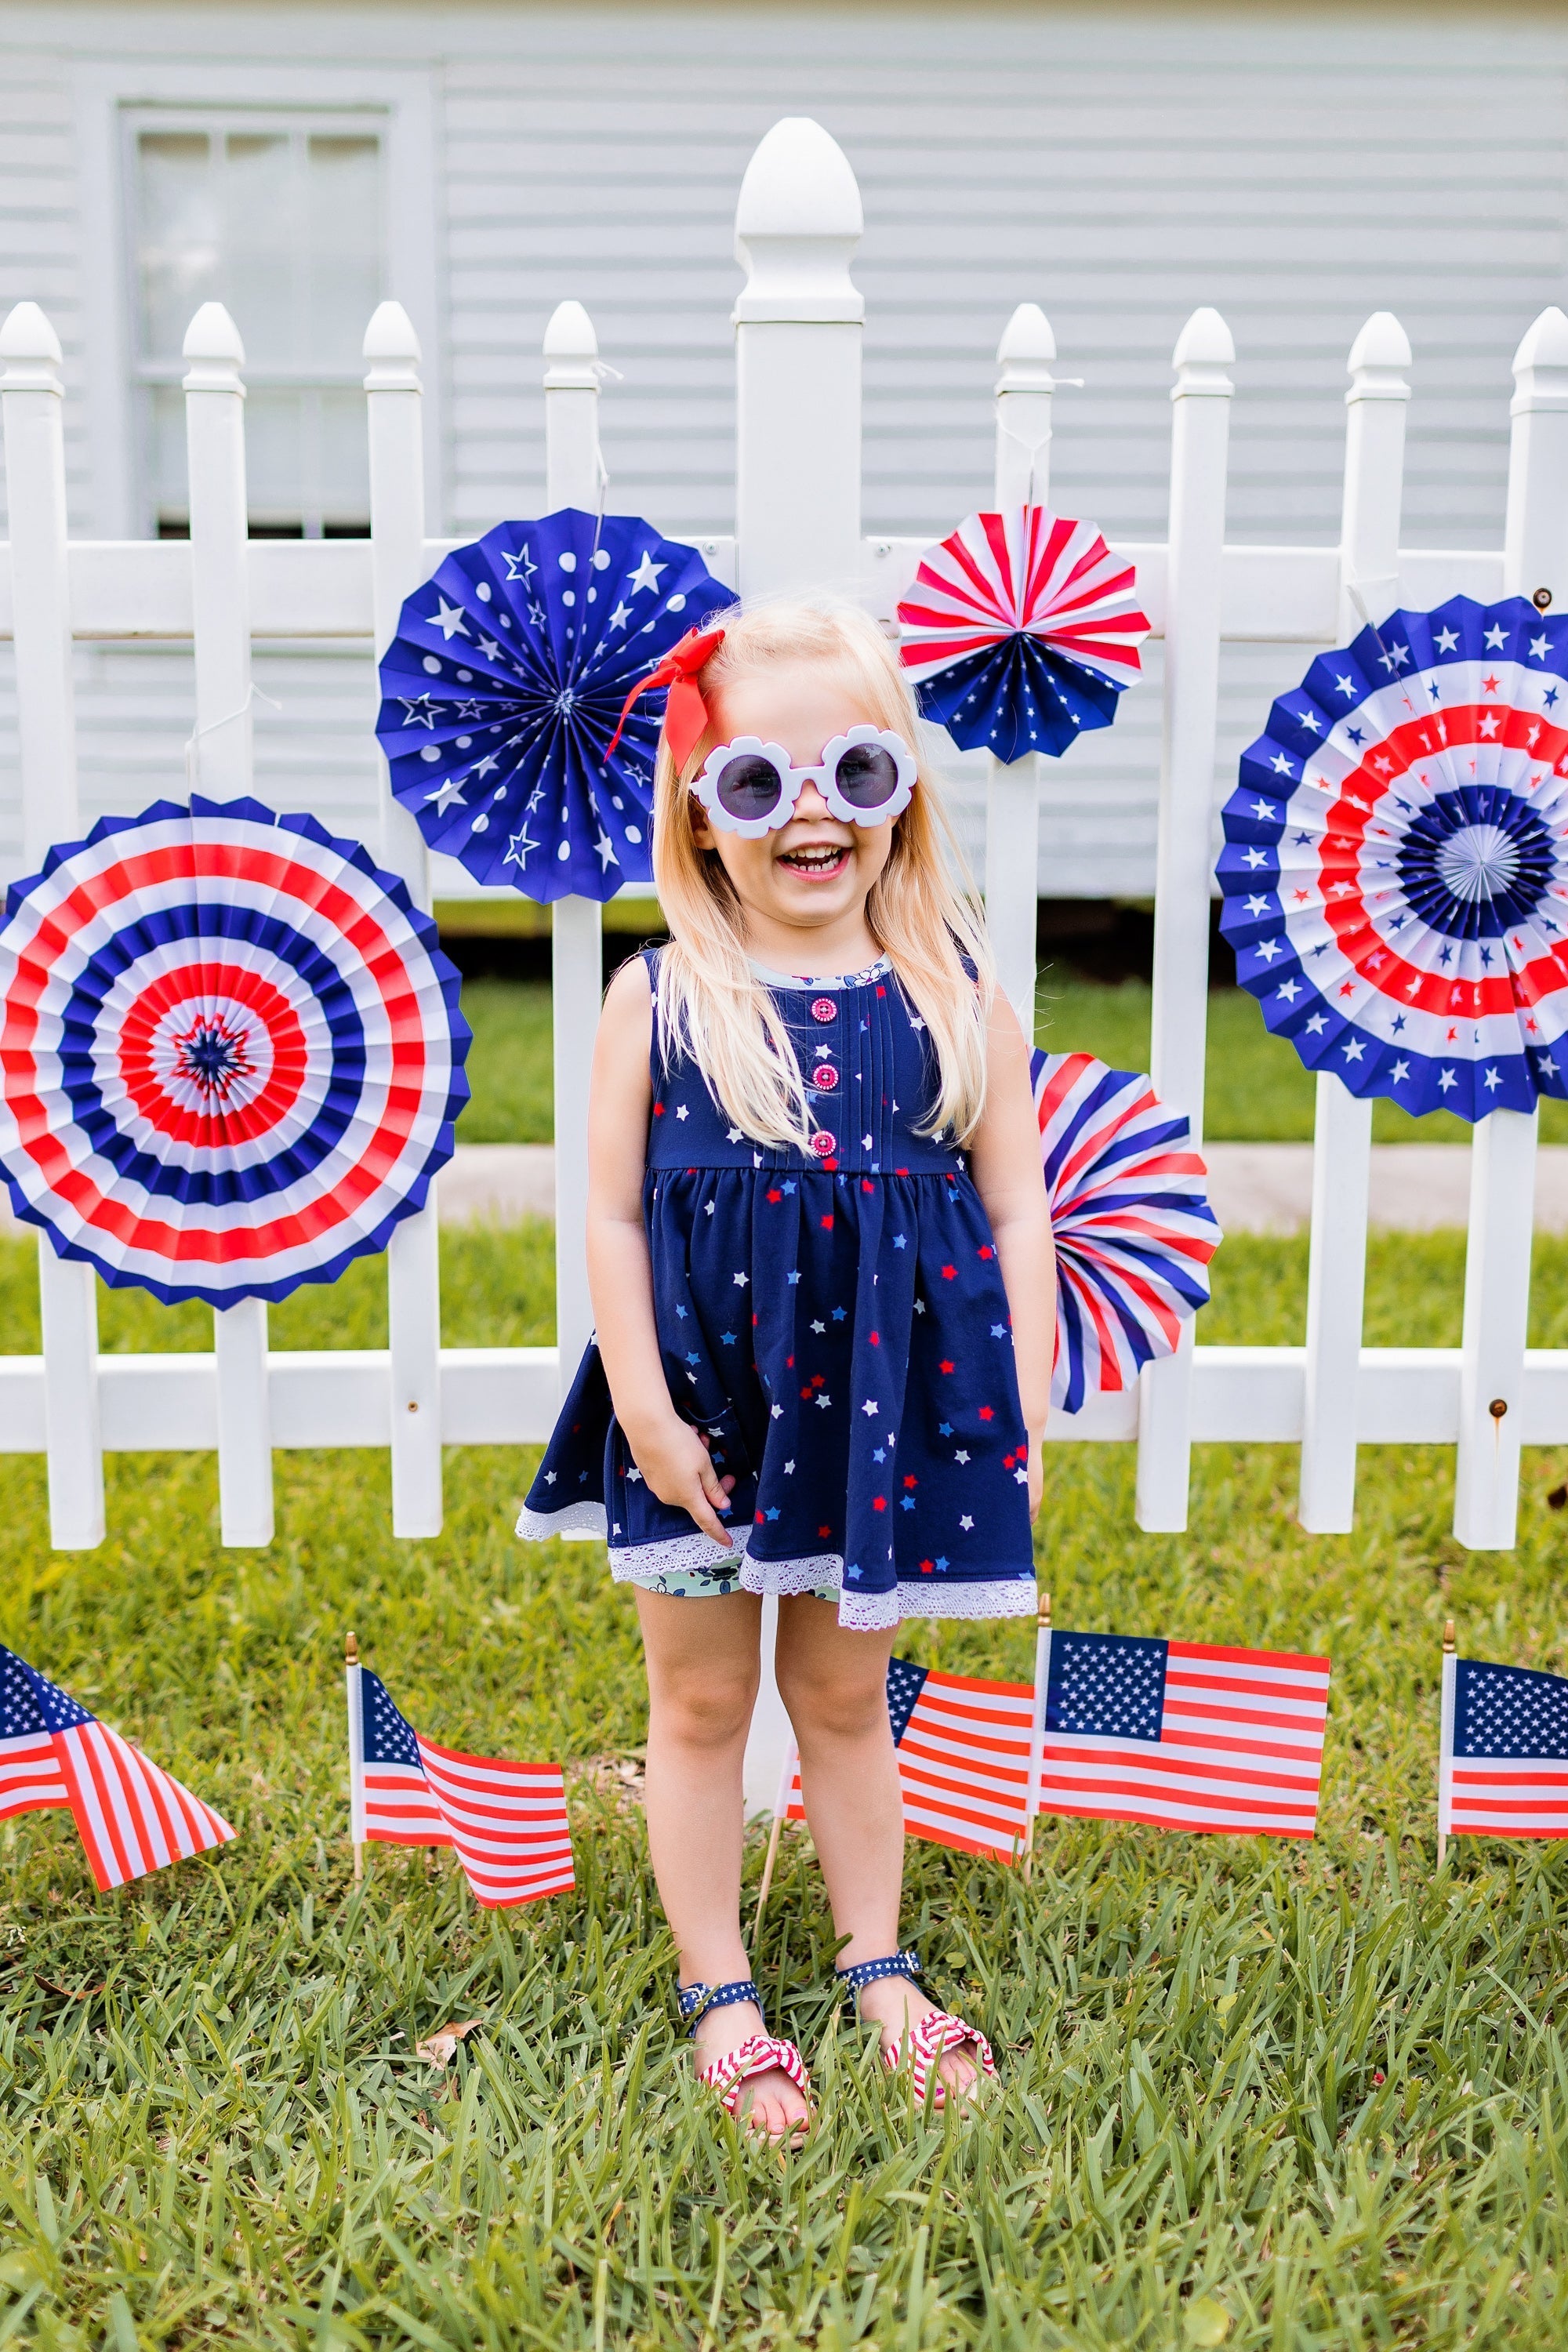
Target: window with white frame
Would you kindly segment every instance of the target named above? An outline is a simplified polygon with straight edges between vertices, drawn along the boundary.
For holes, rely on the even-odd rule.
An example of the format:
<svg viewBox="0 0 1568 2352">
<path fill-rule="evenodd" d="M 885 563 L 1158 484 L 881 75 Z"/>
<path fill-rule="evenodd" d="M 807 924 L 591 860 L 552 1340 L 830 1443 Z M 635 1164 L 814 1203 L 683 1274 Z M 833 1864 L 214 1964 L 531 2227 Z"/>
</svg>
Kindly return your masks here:
<svg viewBox="0 0 1568 2352">
<path fill-rule="evenodd" d="M 137 411 L 136 437 L 143 525 L 162 538 L 188 532 L 181 345 L 192 315 L 205 300 L 220 299 L 234 317 L 246 350 L 248 524 L 253 537 L 353 537 L 368 531 L 369 497 L 361 341 L 386 282 L 384 138 L 374 116 L 136 110 L 126 114 L 132 350 Z"/>
</svg>

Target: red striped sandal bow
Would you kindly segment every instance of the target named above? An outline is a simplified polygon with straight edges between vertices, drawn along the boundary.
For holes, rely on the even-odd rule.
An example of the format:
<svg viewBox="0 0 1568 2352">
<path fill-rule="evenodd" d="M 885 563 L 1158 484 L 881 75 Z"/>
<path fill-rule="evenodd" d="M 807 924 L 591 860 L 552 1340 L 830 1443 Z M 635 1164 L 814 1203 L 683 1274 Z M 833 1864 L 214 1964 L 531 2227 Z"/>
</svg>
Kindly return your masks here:
<svg viewBox="0 0 1568 2352">
<path fill-rule="evenodd" d="M 897 2072 L 907 2056 L 915 2096 L 923 2105 L 930 2089 L 934 2109 L 946 2104 L 947 2087 L 935 2069 L 946 2051 L 971 2053 L 984 2077 L 994 2078 L 996 2071 L 990 2045 L 985 2036 L 960 2017 L 934 2009 L 891 2043 L 882 2045 L 884 2062 L 889 2072 Z M 907 1948 L 884 1958 L 836 1970 L 837 1979 L 846 1989 L 847 2018 L 854 2022 L 858 2017 L 858 1995 L 864 1985 L 897 1976 L 917 1985 L 921 1969 L 917 1954 Z"/>
<path fill-rule="evenodd" d="M 702 2086 L 719 2091 L 721 2107 L 735 2116 L 743 2084 L 775 2070 L 784 2074 L 807 2099 L 810 2095 L 810 2077 L 800 2052 L 793 2042 L 764 2033 L 755 2034 L 698 2070 L 697 2080 Z M 761 1995 L 753 1981 L 739 1980 L 712 1987 L 699 1983 L 676 1988 L 680 2015 L 693 2036 L 699 2021 L 712 2009 L 750 2000 L 761 2010 Z M 799 2137 L 806 2127 L 803 2122 L 774 2137 L 781 2139 Z"/>
</svg>

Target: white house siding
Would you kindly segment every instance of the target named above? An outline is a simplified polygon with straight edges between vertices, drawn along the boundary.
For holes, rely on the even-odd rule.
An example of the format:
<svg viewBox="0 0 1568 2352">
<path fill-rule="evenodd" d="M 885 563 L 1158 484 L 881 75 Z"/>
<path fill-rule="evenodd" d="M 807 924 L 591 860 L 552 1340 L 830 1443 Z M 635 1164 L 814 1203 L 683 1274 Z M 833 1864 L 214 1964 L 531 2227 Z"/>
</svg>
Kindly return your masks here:
<svg viewBox="0 0 1568 2352">
<path fill-rule="evenodd" d="M 602 404 L 614 502 L 679 531 L 731 525 L 733 199 L 749 152 L 780 113 L 813 113 L 839 139 L 861 181 L 868 228 L 855 274 L 867 297 L 865 519 L 868 531 L 939 534 L 987 494 L 994 344 L 1016 301 L 1037 299 L 1054 322 L 1063 373 L 1087 381 L 1058 397 L 1055 500 L 1133 539 L 1163 532 L 1171 344 L 1198 302 L 1220 308 L 1237 339 L 1230 537 L 1329 542 L 1336 535 L 1346 349 L 1368 311 L 1394 310 L 1415 346 L 1405 541 L 1434 546 L 1500 541 L 1511 352 L 1527 324 L 1563 288 L 1568 14 L 1516 6 L 1059 7 L 87 7 L 56 0 L 47 10 L 0 5 L 0 305 L 30 295 L 46 304 L 68 348 L 69 461 L 76 529 L 100 530 L 83 402 L 84 252 L 113 232 L 82 212 L 74 72 L 121 59 L 144 97 L 161 59 L 211 63 L 218 95 L 238 62 L 382 60 L 427 71 L 437 122 L 437 370 L 447 403 L 438 526 L 464 533 L 538 504 L 542 465 L 538 351 L 545 318 L 565 295 L 589 305 L 605 358 L 625 373 Z M 1048 781 L 1039 881 L 1045 893 L 1141 894 L 1150 889 L 1159 707 L 1152 681 Z M 364 662 L 304 652 L 265 656 L 258 675 L 285 708 L 258 720 L 262 789 L 351 828 L 365 828 L 374 782 Z M 89 814 L 179 782 L 189 667 L 177 652 L 93 647 L 80 656 L 84 797 Z M 1301 669 L 1303 652 L 1277 646 L 1228 653 L 1218 791 L 1271 693 Z M 16 870 L 14 751 L 0 740 L 0 862 Z M 0 739 L 11 723 L 10 686 L 0 673 Z"/>
</svg>

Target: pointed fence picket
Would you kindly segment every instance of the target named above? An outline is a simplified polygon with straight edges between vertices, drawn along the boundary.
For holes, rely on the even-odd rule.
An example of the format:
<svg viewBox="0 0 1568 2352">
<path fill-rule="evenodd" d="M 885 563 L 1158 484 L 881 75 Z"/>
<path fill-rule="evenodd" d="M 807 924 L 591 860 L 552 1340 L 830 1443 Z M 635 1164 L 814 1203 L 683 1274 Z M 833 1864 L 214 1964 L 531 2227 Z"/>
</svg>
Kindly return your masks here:
<svg viewBox="0 0 1568 2352">
<path fill-rule="evenodd" d="M 1352 1094 L 1339 1075 L 1326 1069 L 1318 1075 L 1299 1517 L 1312 1532 L 1343 1532 L 1352 1525 L 1373 1104 Z M 1343 643 L 1357 635 L 1367 614 L 1383 615 L 1398 602 L 1398 534 L 1401 509 L 1409 343 L 1395 319 L 1379 312 L 1364 325 L 1351 350 L 1337 637 Z"/>
<path fill-rule="evenodd" d="M 251 646 L 300 637 L 385 647 L 402 604 L 454 542 L 426 536 L 418 340 L 400 306 L 384 302 L 365 332 L 372 519 L 370 542 L 250 542 L 246 536 L 243 353 L 232 322 L 216 304 L 197 312 L 185 343 L 192 535 L 188 544 L 69 542 L 67 536 L 59 344 L 42 310 L 24 301 L 0 327 L 0 380 L 13 538 L 0 551 L 0 633 L 16 642 L 24 870 L 79 832 L 70 640 L 137 636 L 195 645 L 190 779 L 218 798 L 251 789 Z M 388 1255 L 389 1349 L 305 1354 L 270 1349 L 260 1304 L 217 1313 L 211 1355 L 100 1356 L 93 1276 L 39 1242 L 43 1352 L 0 1359 L 0 1450 L 47 1456 L 53 1541 L 83 1549 L 104 1538 L 102 1451 L 216 1448 L 226 1544 L 271 1540 L 274 1452 L 304 1445 L 380 1447 L 390 1454 L 395 1533 L 429 1537 L 442 1526 L 442 1444 L 539 1443 L 590 1328 L 584 1253 L 587 1079 L 600 994 L 600 909 L 569 898 L 554 913 L 559 1349 L 442 1349 L 436 1202 L 398 1228 Z M 1162 544 L 1127 544 L 1164 664 L 1152 1064 L 1156 1088 L 1202 1129 L 1220 647 L 1226 642 L 1330 645 L 1396 603 L 1421 607 L 1455 593 L 1568 595 L 1568 317 L 1549 310 L 1516 355 L 1506 535 L 1496 551 L 1401 551 L 1397 537 L 1410 348 L 1396 320 L 1375 313 L 1350 352 L 1342 533 L 1338 548 L 1226 547 L 1224 530 L 1234 347 L 1224 320 L 1200 309 L 1174 352 L 1169 531 Z M 1192 1444 L 1217 1440 L 1300 1444 L 1302 1524 L 1325 1533 L 1352 1525 L 1357 1447 L 1367 1442 L 1457 1446 L 1456 1536 L 1471 1548 L 1512 1543 L 1521 1444 L 1568 1442 L 1568 1352 L 1526 1349 L 1535 1120 L 1498 1112 L 1476 1129 L 1462 1348 L 1370 1349 L 1361 1343 L 1371 1110 L 1328 1074 L 1319 1079 L 1307 1345 L 1279 1349 L 1184 1347 L 1127 1393 L 1094 1398 L 1052 1437 L 1138 1443 L 1137 1516 L 1146 1529 L 1185 1527 Z M 925 543 L 860 537 L 860 377 L 864 305 L 850 275 L 863 215 L 849 164 L 816 124 L 780 122 L 752 157 L 737 205 L 737 537 L 696 540 L 710 566 L 749 593 L 847 590 L 889 621 Z M 600 504 L 597 341 L 586 312 L 563 302 L 544 336 L 546 473 L 539 507 Z M 990 776 L 985 878 L 1005 991 L 1022 1013 L 1033 1006 L 1037 761 Z M 1026 302 L 1009 320 L 997 353 L 995 497 L 1047 496 L 1056 353 L 1048 320 Z M 375 853 L 427 907 L 430 866 L 416 827 L 384 785 Z M 747 1784 L 771 1803 L 783 1718 L 771 1690 L 760 1711 Z"/>
</svg>

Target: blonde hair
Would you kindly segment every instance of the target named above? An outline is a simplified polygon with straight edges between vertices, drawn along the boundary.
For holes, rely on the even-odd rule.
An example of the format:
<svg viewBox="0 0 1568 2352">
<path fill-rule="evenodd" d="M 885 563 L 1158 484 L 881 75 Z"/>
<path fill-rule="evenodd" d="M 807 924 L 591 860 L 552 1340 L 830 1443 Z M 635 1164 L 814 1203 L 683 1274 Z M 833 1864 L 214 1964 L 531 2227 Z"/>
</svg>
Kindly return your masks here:
<svg viewBox="0 0 1568 2352">
<path fill-rule="evenodd" d="M 923 742 L 923 730 L 908 677 L 876 623 L 860 609 L 778 601 L 718 614 L 725 640 L 700 673 L 704 696 L 779 662 L 830 662 L 841 672 L 859 715 L 903 737 L 916 751 L 918 782 L 910 804 L 894 820 L 889 858 L 866 900 L 868 925 L 923 1023 L 936 1059 L 939 1088 L 922 1132 L 968 1140 L 983 1114 L 986 1085 L 986 1033 L 996 979 L 983 919 Z M 659 959 L 656 1009 L 669 1055 L 690 1055 L 721 1109 L 753 1141 L 777 1147 L 806 1146 L 811 1130 L 805 1086 L 788 1031 L 749 963 L 742 907 L 716 852 L 696 843 L 689 784 L 717 740 L 710 729 L 678 771 L 662 737 L 656 767 L 653 857 L 655 886 L 672 936 Z"/>
</svg>

